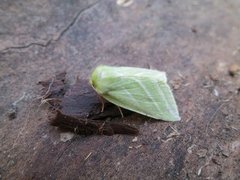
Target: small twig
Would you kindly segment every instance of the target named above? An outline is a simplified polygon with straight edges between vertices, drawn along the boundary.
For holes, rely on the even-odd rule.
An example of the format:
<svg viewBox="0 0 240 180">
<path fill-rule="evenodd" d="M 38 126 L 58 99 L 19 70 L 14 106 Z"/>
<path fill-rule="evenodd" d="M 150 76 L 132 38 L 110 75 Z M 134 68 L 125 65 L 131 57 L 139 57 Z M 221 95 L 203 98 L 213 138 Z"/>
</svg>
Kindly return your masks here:
<svg viewBox="0 0 240 180">
<path fill-rule="evenodd" d="M 222 103 L 216 110 L 211 117 L 207 124 L 206 130 L 206 134 L 208 134 L 208 129 L 210 125 L 214 120 L 216 116 L 219 111 L 223 106 L 224 105 L 226 104 Z"/>
<path fill-rule="evenodd" d="M 92 152 L 91 152 L 85 157 L 84 161 L 86 161 L 92 154 Z"/>
<path fill-rule="evenodd" d="M 49 98 L 41 100 L 41 102 L 39 106 L 40 107 L 44 104 L 46 103 L 50 105 L 52 105 L 48 102 L 51 101 L 58 101 L 59 100 L 60 102 L 60 99 L 54 98 Z"/>
<path fill-rule="evenodd" d="M 200 176 L 203 168 L 209 165 L 210 160 L 212 159 L 212 154 L 211 156 L 207 158 L 206 163 L 198 169 L 197 174 L 199 176 Z"/>
<path fill-rule="evenodd" d="M 45 94 L 41 97 L 39 98 L 43 99 L 47 99 L 46 98 L 49 94 L 49 93 L 54 81 L 54 78 L 52 78 L 52 80 L 48 87 L 48 89 Z"/>
<path fill-rule="evenodd" d="M 192 144 L 191 146 L 187 148 L 188 153 L 192 154 L 192 149 L 197 146 L 196 144 Z"/>
<path fill-rule="evenodd" d="M 221 101 L 224 102 L 229 102 L 231 99 L 232 101 L 232 99 L 234 95 L 232 95 L 227 99 Z"/>
<path fill-rule="evenodd" d="M 161 139 L 162 142 L 165 143 L 173 139 L 174 138 L 169 138 L 165 140 Z"/>
<path fill-rule="evenodd" d="M 223 103 L 218 107 L 211 117 L 207 124 L 206 131 L 206 135 L 208 132 L 208 130 L 210 125 L 214 120 L 216 116 L 219 111 L 225 104 L 226 103 L 230 101 L 233 97 L 235 95 L 230 96 L 228 99 L 225 100 L 222 100 Z"/>
<path fill-rule="evenodd" d="M 171 126 L 169 126 L 172 130 L 179 134 L 180 133 L 176 130 L 177 129 Z"/>
<path fill-rule="evenodd" d="M 197 175 L 200 176 L 203 168 L 209 164 L 210 163 L 207 163 L 205 164 L 198 169 Z"/>
<path fill-rule="evenodd" d="M 13 106 L 15 106 L 21 101 L 25 98 L 26 94 L 25 91 L 23 94 L 19 99 L 12 103 Z"/>
<path fill-rule="evenodd" d="M 206 131 L 206 133 L 208 133 L 208 129 L 210 125 L 214 120 L 216 116 L 219 111 L 225 104 L 226 103 L 230 101 L 231 101 L 234 96 L 233 94 L 232 96 L 231 96 L 227 99 L 226 100 L 222 100 L 223 103 L 218 107 L 211 117 L 207 124 Z"/>
<path fill-rule="evenodd" d="M 178 71 L 177 73 L 178 75 L 181 79 L 185 79 L 183 75 Z"/>
</svg>

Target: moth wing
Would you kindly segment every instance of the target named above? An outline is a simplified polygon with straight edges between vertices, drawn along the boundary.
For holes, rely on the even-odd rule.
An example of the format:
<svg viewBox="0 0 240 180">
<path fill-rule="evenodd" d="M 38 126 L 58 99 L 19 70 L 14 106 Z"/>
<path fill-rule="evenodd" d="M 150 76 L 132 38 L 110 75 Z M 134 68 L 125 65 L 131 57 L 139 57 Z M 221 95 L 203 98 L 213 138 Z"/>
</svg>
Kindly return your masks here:
<svg viewBox="0 0 240 180">
<path fill-rule="evenodd" d="M 167 82 L 166 73 L 161 71 L 146 69 L 142 68 L 128 67 L 111 67 L 110 72 L 111 75 L 114 76 L 118 77 L 121 76 L 131 77 L 133 76 L 137 78 L 141 78 L 144 77 L 149 78 L 153 78 L 153 77 L 158 79 L 159 80 L 163 82 Z M 110 68 L 105 66 L 106 69 L 108 69 Z"/>
<path fill-rule="evenodd" d="M 170 88 L 166 82 L 161 78 L 153 77 L 149 78 L 134 77 L 120 77 L 115 79 L 112 84 L 109 84 L 110 90 L 104 93 L 103 97 L 114 104 L 119 106 L 139 113 L 153 118 L 155 119 L 159 119 L 167 121 L 176 121 L 180 120 L 180 119 L 176 103 Z"/>
</svg>

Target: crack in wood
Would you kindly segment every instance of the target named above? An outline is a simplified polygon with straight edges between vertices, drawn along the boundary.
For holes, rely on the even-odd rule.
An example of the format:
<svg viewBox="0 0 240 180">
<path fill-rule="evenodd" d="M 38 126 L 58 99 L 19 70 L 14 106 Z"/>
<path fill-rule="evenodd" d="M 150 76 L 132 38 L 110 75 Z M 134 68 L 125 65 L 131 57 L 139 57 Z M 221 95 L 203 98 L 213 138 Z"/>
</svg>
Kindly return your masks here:
<svg viewBox="0 0 240 180">
<path fill-rule="evenodd" d="M 0 53 L 4 53 L 11 50 L 18 49 L 26 49 L 32 46 L 48 47 L 51 44 L 56 42 L 60 40 L 65 33 L 76 23 L 80 16 L 88 10 L 92 8 L 101 1 L 98 1 L 90 5 L 85 8 L 82 9 L 78 12 L 76 14 L 72 20 L 70 22 L 59 34 L 56 38 L 52 38 L 50 39 L 45 43 L 36 42 L 32 42 L 28 44 L 20 46 L 11 46 L 4 49 L 0 50 Z"/>
</svg>

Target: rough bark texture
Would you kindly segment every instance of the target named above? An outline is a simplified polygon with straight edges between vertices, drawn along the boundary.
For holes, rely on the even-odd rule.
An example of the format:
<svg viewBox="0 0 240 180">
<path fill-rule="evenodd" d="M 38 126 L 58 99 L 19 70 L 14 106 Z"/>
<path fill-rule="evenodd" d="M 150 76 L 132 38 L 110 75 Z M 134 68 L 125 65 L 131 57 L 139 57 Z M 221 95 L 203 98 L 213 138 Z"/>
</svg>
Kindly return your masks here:
<svg viewBox="0 0 240 180">
<path fill-rule="evenodd" d="M 238 73 L 228 68 L 240 66 L 239 30 L 240 0 L 203 0 L 199 1 L 187 0 L 134 0 L 125 4 L 117 3 L 113 0 L 89 1 L 72 0 L 32 1 L 23 0 L 19 1 L 0 1 L 0 137 L 0 177 L 4 179 L 138 179 L 239 179 L 240 143 L 240 78 Z M 166 71 L 180 110 L 182 121 L 175 123 L 153 121 L 146 117 L 134 114 L 121 120 L 127 124 L 132 123 L 139 127 L 141 134 L 136 138 L 126 135 L 100 136 L 77 136 L 66 142 L 61 141 L 61 133 L 48 124 L 47 106 L 41 103 L 39 81 L 53 77 L 56 73 L 66 71 L 68 83 L 73 84 L 78 76 L 87 79 L 91 71 L 98 64 L 120 65 L 150 68 Z"/>
</svg>

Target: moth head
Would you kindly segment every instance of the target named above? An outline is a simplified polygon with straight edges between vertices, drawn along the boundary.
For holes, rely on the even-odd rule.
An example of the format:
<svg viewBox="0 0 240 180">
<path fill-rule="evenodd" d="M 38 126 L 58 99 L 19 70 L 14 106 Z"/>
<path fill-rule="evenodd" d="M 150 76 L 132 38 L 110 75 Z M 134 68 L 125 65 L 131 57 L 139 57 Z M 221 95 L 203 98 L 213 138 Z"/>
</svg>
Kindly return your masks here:
<svg viewBox="0 0 240 180">
<path fill-rule="evenodd" d="M 104 66 L 97 66 L 99 67 L 95 68 L 96 69 L 92 72 L 90 80 L 90 84 L 95 88 L 97 85 L 97 84 L 102 77 L 104 72 L 103 70 Z"/>
</svg>

